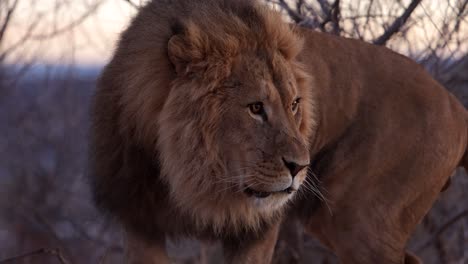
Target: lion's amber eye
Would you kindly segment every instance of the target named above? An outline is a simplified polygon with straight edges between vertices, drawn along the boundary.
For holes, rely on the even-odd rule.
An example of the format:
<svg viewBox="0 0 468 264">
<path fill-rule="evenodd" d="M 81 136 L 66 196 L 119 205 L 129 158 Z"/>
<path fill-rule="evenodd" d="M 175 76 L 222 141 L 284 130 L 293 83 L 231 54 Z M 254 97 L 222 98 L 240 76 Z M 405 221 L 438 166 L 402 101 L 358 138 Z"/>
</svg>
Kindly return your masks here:
<svg viewBox="0 0 468 264">
<path fill-rule="evenodd" d="M 252 113 L 256 115 L 260 115 L 263 114 L 264 111 L 263 104 L 264 103 L 258 102 L 250 104 L 249 103 L 249 108 Z"/>
<path fill-rule="evenodd" d="M 301 98 L 297 98 L 292 104 L 291 109 L 294 114 L 296 113 L 300 102 Z"/>
</svg>

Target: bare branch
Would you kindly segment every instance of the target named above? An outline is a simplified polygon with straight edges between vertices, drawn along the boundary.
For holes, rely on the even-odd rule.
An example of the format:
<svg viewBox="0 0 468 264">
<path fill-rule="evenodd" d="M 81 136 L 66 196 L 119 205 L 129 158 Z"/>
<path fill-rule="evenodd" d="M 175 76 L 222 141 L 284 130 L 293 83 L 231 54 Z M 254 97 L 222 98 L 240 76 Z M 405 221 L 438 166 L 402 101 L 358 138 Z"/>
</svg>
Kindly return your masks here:
<svg viewBox="0 0 468 264">
<path fill-rule="evenodd" d="M 366 14 L 366 19 L 364 25 L 364 30 L 367 30 L 369 28 L 369 24 L 371 16 L 371 12 L 373 4 L 374 4 L 374 0 L 370 0 L 370 2 L 369 2 Z"/>
<path fill-rule="evenodd" d="M 2 260 L 0 260 L 0 264 L 4 264 L 13 263 L 19 260 L 29 257 L 40 255 L 50 255 L 54 256 L 59 260 L 61 264 L 73 264 L 65 258 L 61 253 L 60 249 L 54 249 L 42 248 L 37 250 L 6 259 Z"/>
<path fill-rule="evenodd" d="M 296 23 L 299 23 L 303 21 L 304 19 L 304 17 L 297 11 L 293 10 L 285 0 L 279 0 L 278 2 L 269 0 L 267 0 L 267 1 L 278 5 L 287 12 L 288 16 Z"/>
<path fill-rule="evenodd" d="M 340 0 L 335 0 L 335 1 L 332 6 L 330 13 L 331 21 L 333 24 L 333 33 L 337 35 L 339 35 L 340 29 L 339 20 L 340 22 L 339 16 L 340 18 Z"/>
<path fill-rule="evenodd" d="M 141 7 L 139 5 L 135 3 L 130 0 L 123 0 L 126 2 L 136 9 L 138 9 Z"/>
<path fill-rule="evenodd" d="M 96 12 L 98 8 L 102 3 L 103 2 L 99 1 L 89 7 L 82 15 L 75 20 L 64 26 L 47 33 L 43 34 L 32 35 L 30 39 L 39 40 L 51 38 L 64 33 L 68 32 L 81 24 L 89 17 Z"/>
<path fill-rule="evenodd" d="M 296 4 L 296 8 L 298 15 L 299 13 L 302 17 L 302 10 L 305 3 L 304 4 L 304 0 L 297 0 Z"/>
<path fill-rule="evenodd" d="M 12 52 L 20 47 L 29 39 L 30 39 L 34 31 L 40 23 L 41 18 L 42 20 L 42 15 L 38 15 L 34 20 L 28 27 L 28 28 L 23 36 L 17 41 L 13 44 L 10 45 L 2 51 L 0 51 L 0 62 L 4 60 L 8 54 L 12 53 Z"/>
<path fill-rule="evenodd" d="M 322 10 L 322 13 L 325 14 L 329 14 L 330 12 L 330 6 L 328 2 L 324 0 L 317 0 L 319 3 Z"/>
<path fill-rule="evenodd" d="M 390 38 L 396 33 L 400 30 L 400 29 L 406 22 L 418 5 L 420 4 L 421 0 L 412 0 L 412 1 L 409 6 L 405 10 L 401 16 L 395 20 L 392 24 L 380 37 L 373 41 L 374 44 L 379 45 L 385 45 Z"/>
<path fill-rule="evenodd" d="M 462 4 L 459 10 L 457 16 L 457 20 L 454 29 L 454 31 L 458 32 L 461 23 L 464 17 L 464 13 L 465 13 L 468 2 L 468 0 L 465 0 Z"/>
<path fill-rule="evenodd" d="M 5 33 L 11 20 L 13 14 L 16 9 L 17 5 L 19 0 L 15 0 L 12 5 L 13 6 L 9 7 L 4 21 L 3 22 L 2 26 L 0 28 L 0 44 L 1 44 Z"/>
</svg>

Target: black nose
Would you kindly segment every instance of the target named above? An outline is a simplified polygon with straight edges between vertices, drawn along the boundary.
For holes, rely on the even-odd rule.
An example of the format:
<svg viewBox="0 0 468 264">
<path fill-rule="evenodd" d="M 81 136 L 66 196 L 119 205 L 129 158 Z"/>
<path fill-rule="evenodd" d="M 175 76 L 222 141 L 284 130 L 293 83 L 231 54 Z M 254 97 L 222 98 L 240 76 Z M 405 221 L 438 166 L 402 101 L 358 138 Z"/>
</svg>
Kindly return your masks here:
<svg viewBox="0 0 468 264">
<path fill-rule="evenodd" d="M 284 158 L 282 158 L 285 165 L 287 167 L 291 174 L 293 178 L 304 168 L 307 167 L 308 163 L 307 165 L 300 165 L 294 162 L 290 161 L 288 161 Z"/>
</svg>

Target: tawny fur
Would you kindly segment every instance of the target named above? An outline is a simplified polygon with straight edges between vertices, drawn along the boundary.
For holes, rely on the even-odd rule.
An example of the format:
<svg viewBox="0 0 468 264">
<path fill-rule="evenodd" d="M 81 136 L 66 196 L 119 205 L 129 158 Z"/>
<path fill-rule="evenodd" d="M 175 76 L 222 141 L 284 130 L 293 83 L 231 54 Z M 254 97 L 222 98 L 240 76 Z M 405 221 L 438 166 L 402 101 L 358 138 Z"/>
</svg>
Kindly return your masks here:
<svg viewBox="0 0 468 264">
<path fill-rule="evenodd" d="M 307 229 L 333 250 L 344 263 L 396 263 L 417 262 L 417 258 L 405 252 L 405 245 L 414 228 L 428 210 L 465 152 L 467 137 L 466 110 L 420 67 L 410 60 L 387 49 L 294 27 L 282 22 L 279 14 L 253 1 L 243 0 L 151 1 L 142 9 L 122 36 L 113 58 L 100 77 L 93 108 L 92 151 L 92 186 L 96 204 L 123 225 L 127 234 L 129 263 L 158 263 L 168 261 L 164 248 L 165 237 L 177 238 L 189 236 L 204 239 L 220 239 L 224 244 L 226 261 L 233 263 L 269 263 L 282 217 L 298 216 Z M 306 165 L 310 162 L 309 173 L 304 169 L 292 180 L 284 163 L 285 159 Z M 266 116 L 252 118 L 248 105 L 262 100 L 267 110 Z M 275 193 L 267 198 L 252 198 L 244 192 L 246 187 Z M 290 183 L 299 188 L 297 195 L 275 191 Z M 291 110 L 291 105 L 299 97 L 300 103 L 297 112 Z M 311 187 L 321 190 L 326 197 L 318 197 Z M 326 203 L 319 203 L 317 198 L 326 198 Z"/>
</svg>

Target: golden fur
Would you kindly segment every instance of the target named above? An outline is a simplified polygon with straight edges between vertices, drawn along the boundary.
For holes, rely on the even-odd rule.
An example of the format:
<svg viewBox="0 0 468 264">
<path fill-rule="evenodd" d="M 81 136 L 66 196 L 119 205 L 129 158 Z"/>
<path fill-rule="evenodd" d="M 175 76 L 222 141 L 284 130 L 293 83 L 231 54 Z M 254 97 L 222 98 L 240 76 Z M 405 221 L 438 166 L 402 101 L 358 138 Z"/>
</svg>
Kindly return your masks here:
<svg viewBox="0 0 468 264">
<path fill-rule="evenodd" d="M 271 258 L 280 222 L 287 207 L 289 216 L 299 216 L 308 231 L 314 233 L 346 263 L 405 263 L 404 246 L 413 229 L 427 211 L 466 149 L 466 111 L 419 67 L 409 60 L 386 49 L 292 27 L 281 21 L 279 14 L 252 0 L 155 1 L 142 8 L 122 37 L 113 57 L 100 78 L 93 108 L 92 153 L 92 186 L 96 204 L 123 225 L 127 234 L 129 263 L 160 263 L 168 260 L 164 248 L 165 237 L 193 236 L 202 239 L 219 239 L 223 242 L 226 261 L 233 263 L 268 263 Z M 264 112 L 253 112 L 252 104 L 263 102 Z M 329 204 L 318 202 L 323 189 Z M 406 262 L 414 258 L 406 254 Z M 305 168 L 310 162 L 309 175 Z"/>
</svg>

